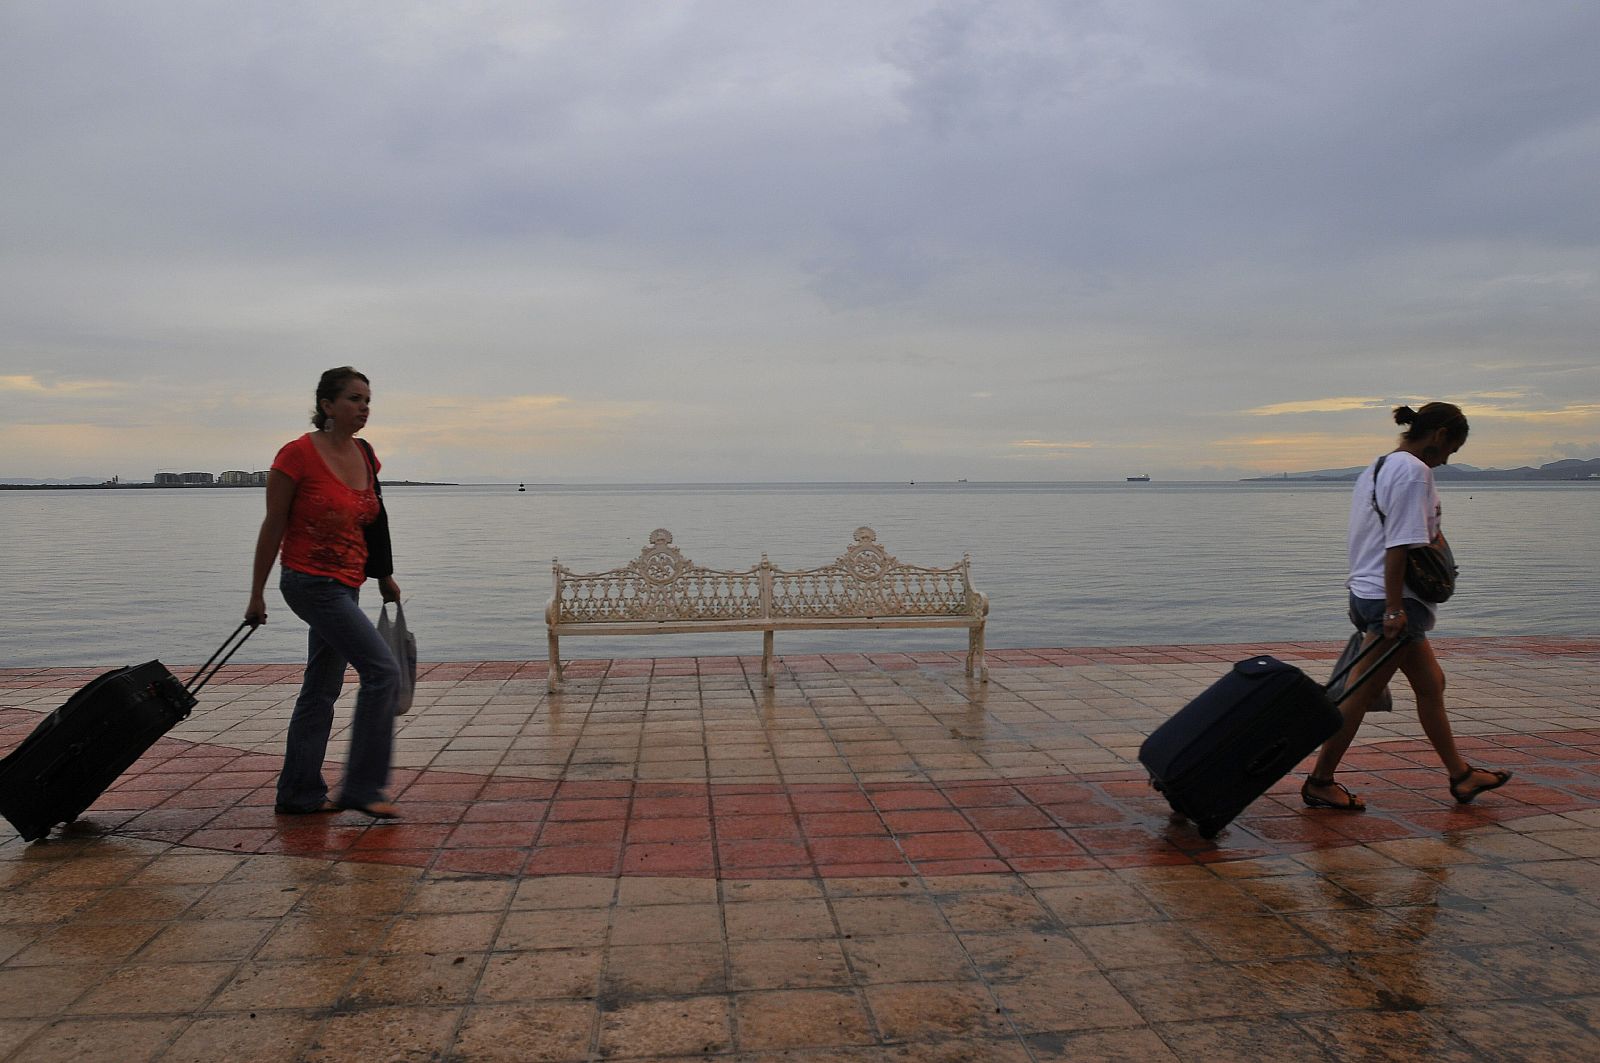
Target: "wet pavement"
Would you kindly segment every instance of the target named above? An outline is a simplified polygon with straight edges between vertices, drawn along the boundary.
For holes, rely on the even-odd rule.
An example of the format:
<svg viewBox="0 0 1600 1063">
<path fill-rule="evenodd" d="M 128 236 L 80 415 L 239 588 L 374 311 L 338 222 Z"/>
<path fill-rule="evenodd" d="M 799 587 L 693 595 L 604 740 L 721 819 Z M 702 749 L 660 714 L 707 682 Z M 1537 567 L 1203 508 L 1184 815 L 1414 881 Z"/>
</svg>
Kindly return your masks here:
<svg viewBox="0 0 1600 1063">
<path fill-rule="evenodd" d="M 1438 639 L 1456 730 L 1469 760 L 1517 772 L 1511 785 L 1457 806 L 1400 687 L 1394 713 L 1370 716 L 1341 777 L 1372 806 L 1363 816 L 1300 807 L 1295 778 L 1277 787 L 1211 842 L 1171 815 L 1134 760 L 1143 736 L 1240 658 L 1267 651 L 1325 676 L 1339 645 L 1133 647 L 992 652 L 989 684 L 966 680 L 957 653 L 786 657 L 774 691 L 759 684 L 759 657 L 576 662 L 562 695 L 547 695 L 540 662 L 476 662 L 428 666 L 396 738 L 398 823 L 377 823 L 357 814 L 275 818 L 272 787 L 298 669 L 230 664 L 187 719 L 72 828 L 30 846 L 0 824 L 0 1057 L 9 1060 L 723 1060 L 1600 1059 L 1600 639 Z M 0 750 L 8 749 L 98 669 L 0 669 Z"/>
</svg>

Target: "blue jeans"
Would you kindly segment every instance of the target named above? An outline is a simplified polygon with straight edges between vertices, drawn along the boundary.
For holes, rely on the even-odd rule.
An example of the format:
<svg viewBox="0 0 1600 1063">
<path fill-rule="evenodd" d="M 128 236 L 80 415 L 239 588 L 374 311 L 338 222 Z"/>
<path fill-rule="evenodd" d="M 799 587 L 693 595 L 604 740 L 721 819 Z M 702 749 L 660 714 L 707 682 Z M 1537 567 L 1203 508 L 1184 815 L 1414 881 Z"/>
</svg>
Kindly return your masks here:
<svg viewBox="0 0 1600 1063">
<path fill-rule="evenodd" d="M 340 695 L 347 663 L 355 668 L 360 680 L 339 804 L 361 806 L 384 800 L 391 760 L 394 710 L 400 673 L 389 649 L 358 604 L 359 590 L 336 580 L 282 568 L 279 587 L 289 608 L 310 626 L 307 664 L 303 684 L 289 724 L 284 762 L 277 789 L 278 804 L 314 808 L 329 798 L 322 770 L 333 722 L 335 702 Z"/>
</svg>

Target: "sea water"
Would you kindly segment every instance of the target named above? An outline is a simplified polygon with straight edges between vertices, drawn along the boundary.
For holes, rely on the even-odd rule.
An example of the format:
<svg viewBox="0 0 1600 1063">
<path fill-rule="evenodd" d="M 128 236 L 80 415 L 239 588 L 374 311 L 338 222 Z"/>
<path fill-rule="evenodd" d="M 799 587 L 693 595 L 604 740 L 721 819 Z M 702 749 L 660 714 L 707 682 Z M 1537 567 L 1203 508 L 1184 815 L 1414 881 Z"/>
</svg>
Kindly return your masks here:
<svg viewBox="0 0 1600 1063">
<path fill-rule="evenodd" d="M 399 580 L 423 661 L 543 658 L 552 558 L 579 572 L 615 568 L 637 556 L 654 529 L 667 528 L 685 557 L 708 568 L 748 568 L 765 554 L 780 568 L 819 567 L 845 552 L 857 527 L 870 526 L 887 552 L 910 564 L 949 565 L 970 554 L 974 584 L 990 596 L 989 647 L 1271 642 L 1345 637 L 1347 483 L 992 483 L 537 486 L 390 487 L 387 491 Z M 264 496 L 260 488 L 0 491 L 0 666 L 112 665 L 159 657 L 171 664 L 202 661 L 242 616 Z M 1600 486 L 1581 483 L 1441 484 L 1445 527 L 1462 569 L 1458 594 L 1441 609 L 1439 635 L 1594 635 L 1600 590 Z M 760 653 L 759 633 L 564 639 L 563 656 L 606 657 Z M 961 630 L 779 633 L 778 652 L 965 648 Z M 302 659 L 306 630 L 277 595 L 275 574 L 268 587 L 268 621 L 239 658 L 267 662 Z M 362 603 L 376 615 L 379 595 L 369 583 Z"/>
</svg>

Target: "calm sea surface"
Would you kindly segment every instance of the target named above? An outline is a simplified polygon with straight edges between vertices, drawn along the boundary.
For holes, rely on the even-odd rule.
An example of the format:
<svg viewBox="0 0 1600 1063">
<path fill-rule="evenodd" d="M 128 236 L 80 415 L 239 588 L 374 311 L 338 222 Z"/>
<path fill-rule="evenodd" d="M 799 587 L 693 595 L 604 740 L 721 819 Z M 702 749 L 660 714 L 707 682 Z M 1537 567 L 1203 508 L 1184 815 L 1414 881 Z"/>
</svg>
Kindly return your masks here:
<svg viewBox="0 0 1600 1063">
<path fill-rule="evenodd" d="M 744 568 L 767 555 L 780 567 L 821 566 L 843 552 L 857 526 L 870 525 L 889 552 L 910 563 L 944 566 L 972 554 L 974 583 L 991 596 L 990 647 L 1276 641 L 1344 638 L 1345 528 L 1350 488 L 1348 484 L 973 484 L 654 486 L 394 487 L 387 493 L 405 607 L 425 661 L 541 658 L 545 651 L 542 611 L 551 591 L 551 558 L 583 572 L 615 567 L 637 555 L 654 527 L 669 528 L 686 557 L 710 568 Z M 263 510 L 263 492 L 254 489 L 0 491 L 0 666 L 117 665 L 158 656 L 172 664 L 203 660 L 243 614 L 253 542 Z M 1444 485 L 1445 527 L 1462 566 L 1460 590 L 1441 612 L 1440 635 L 1594 635 L 1600 590 L 1600 485 L 1558 484 Z M 564 640 L 564 657 L 655 656 L 760 653 L 759 633 Z M 779 633 L 778 651 L 964 648 L 963 632 Z M 304 656 L 304 628 L 278 597 L 275 575 L 268 590 L 269 621 L 239 659 L 291 662 Z M 379 596 L 370 584 L 363 601 L 375 614 Z"/>
</svg>

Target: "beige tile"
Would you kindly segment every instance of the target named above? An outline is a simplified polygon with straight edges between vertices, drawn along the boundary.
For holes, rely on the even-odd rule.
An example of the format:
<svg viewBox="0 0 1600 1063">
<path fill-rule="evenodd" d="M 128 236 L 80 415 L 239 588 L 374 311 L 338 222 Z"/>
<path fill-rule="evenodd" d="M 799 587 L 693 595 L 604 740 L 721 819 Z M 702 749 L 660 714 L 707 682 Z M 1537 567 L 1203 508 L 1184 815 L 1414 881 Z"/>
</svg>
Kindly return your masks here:
<svg viewBox="0 0 1600 1063">
<path fill-rule="evenodd" d="M 1008 1033 L 1009 1028 L 989 992 L 979 983 L 967 981 L 905 983 L 867 986 L 864 990 L 868 1005 L 882 1038 L 889 1041 L 901 1041 L 959 1037 L 992 1037 Z"/>
<path fill-rule="evenodd" d="M 420 883 L 409 897 L 406 910 L 410 912 L 431 914 L 485 912 L 499 913 L 507 909 L 516 890 L 516 883 L 510 880 L 498 881 L 447 879 L 441 879 Z"/>
<path fill-rule="evenodd" d="M 602 1015 L 599 1036 L 600 1054 L 606 1057 L 692 1056 L 719 1053 L 729 1048 L 732 1041 L 728 999 L 722 996 L 629 1002 Z"/>
<path fill-rule="evenodd" d="M 723 946 L 719 943 L 685 943 L 679 944 L 610 947 L 605 954 L 602 983 L 606 997 L 615 999 L 686 995 L 720 992 L 726 988 L 727 978 Z"/>
<path fill-rule="evenodd" d="M 1209 952 L 1192 937 L 1182 925 L 1174 923 L 1129 923 L 1123 924 L 1076 927 L 1071 934 L 1104 969 L 1203 962 L 1211 958 Z"/>
<path fill-rule="evenodd" d="M 452 914 L 403 916 L 396 921 L 383 944 L 382 951 L 394 954 L 423 952 L 460 954 L 487 950 L 499 934 L 503 916 L 498 912 L 473 912 Z"/>
<path fill-rule="evenodd" d="M 883 935 L 942 933 L 949 929 L 936 903 L 929 897 L 846 897 L 833 900 L 833 907 L 841 932 L 852 937 Z"/>
<path fill-rule="evenodd" d="M 299 1059 L 322 1023 L 322 1016 L 285 1012 L 241 1016 L 233 1015 L 199 1019 L 187 1027 L 168 1051 L 160 1057 L 162 1063 L 214 1063 L 221 1060 L 248 1060 L 252 1063 L 293 1063 Z"/>
<path fill-rule="evenodd" d="M 831 938 L 729 943 L 730 988 L 737 990 L 768 989 L 788 989 L 847 986 L 852 982 L 850 971 L 838 941 Z"/>
<path fill-rule="evenodd" d="M 728 939 L 732 941 L 762 941 L 832 936 L 835 931 L 833 917 L 825 900 L 805 898 L 747 902 L 726 905 L 724 915 Z"/>
<path fill-rule="evenodd" d="M 1066 926 L 1083 926 L 1125 923 L 1158 919 L 1162 916 L 1145 897 L 1121 885 L 1088 885 L 1068 885 L 1040 888 L 1035 891 L 1039 900 Z"/>
<path fill-rule="evenodd" d="M 380 1059 L 397 1063 L 423 1063 L 443 1058 L 451 1043 L 452 1035 L 461 1012 L 455 1008 L 403 1008 L 380 1008 L 333 1014 L 315 1035 L 303 1058 L 306 1063 L 349 1063 L 354 1060 Z"/>
<path fill-rule="evenodd" d="M 576 1002 L 550 1002 L 538 1004 L 508 1005 L 480 1005 L 469 1010 L 456 1039 L 452 1056 L 463 1060 L 512 1063 L 575 1063 L 593 1058 L 589 1051 L 596 1025 L 596 1013 L 593 1004 Z"/>
<path fill-rule="evenodd" d="M 959 940 L 952 934 L 922 934 L 918 935 L 892 935 L 852 938 L 845 941 L 844 946 L 858 981 L 863 983 L 934 982 L 958 981 L 975 979 L 977 974 Z"/>
<path fill-rule="evenodd" d="M 718 899 L 718 883 L 712 878 L 622 878 L 617 881 L 617 905 L 624 906 L 714 904 Z"/>
<path fill-rule="evenodd" d="M 1019 892 L 980 892 L 938 897 L 938 904 L 950 926 L 958 931 L 967 932 L 1010 930 L 1030 930 L 1045 932 L 1058 928 L 1057 919 L 1030 895 Z"/>
<path fill-rule="evenodd" d="M 331 1007 L 342 998 L 362 961 L 352 959 L 334 960 L 303 960 L 276 962 L 254 962 L 245 964 L 209 1006 L 207 1011 L 241 1011 L 275 1009 L 302 1009 Z"/>
<path fill-rule="evenodd" d="M 474 995 L 475 1003 L 498 1003 L 563 998 L 593 998 L 598 992 L 602 953 L 596 949 L 573 949 L 491 954 Z"/>
<path fill-rule="evenodd" d="M 1094 959 L 1064 932 L 1050 933 L 1020 931 L 961 935 L 960 940 L 982 978 L 991 982 L 1037 979 L 1051 982 L 1097 970 Z"/>
<path fill-rule="evenodd" d="M 793 990 L 739 994 L 734 997 L 738 1047 L 747 1051 L 767 1051 L 804 1048 L 870 1044 L 874 1038 L 860 1000 L 852 992 L 825 990 Z"/>
<path fill-rule="evenodd" d="M 204 1005 L 219 988 L 233 977 L 237 967 L 231 963 L 195 963 L 191 964 L 155 964 L 123 967 L 106 977 L 72 1006 L 71 1011 L 81 1015 L 140 1014 L 171 1014 L 192 1012 Z"/>
<path fill-rule="evenodd" d="M 565 949 L 601 946 L 606 940 L 610 914 L 606 909 L 567 908 L 543 910 L 513 911 L 506 916 L 494 944 L 496 951 L 521 951 L 537 949 Z"/>
<path fill-rule="evenodd" d="M 610 941 L 615 946 L 701 942 L 720 942 L 723 937 L 721 906 L 714 904 L 660 905 L 615 909 Z"/>
<path fill-rule="evenodd" d="M 114 966 L 134 954 L 167 924 L 150 922 L 101 924 L 73 922 L 61 925 L 46 932 L 31 945 L 23 949 L 8 961 L 10 967 L 68 964 L 94 964 L 100 966 Z"/>
<path fill-rule="evenodd" d="M 255 958 L 265 960 L 373 955 L 388 936 L 393 922 L 388 918 L 329 915 L 292 916 L 281 921 L 255 954 Z"/>
<path fill-rule="evenodd" d="M 1266 999 L 1253 979 L 1228 965 L 1210 963 L 1132 967 L 1110 972 L 1109 980 L 1146 1020 L 1153 1022 L 1175 1022 L 1234 1017 L 1270 1015 L 1279 1009 Z"/>
<path fill-rule="evenodd" d="M 349 989 L 347 998 L 352 1005 L 359 1006 L 408 1004 L 422 1006 L 464 1004 L 471 1000 L 485 959 L 483 953 L 465 953 L 451 950 L 443 953 L 410 953 L 378 957 L 363 964 Z"/>
<path fill-rule="evenodd" d="M 167 962 L 242 959 L 251 955 L 280 924 L 274 920 L 206 920 L 202 921 L 181 921 L 165 924 L 161 930 L 138 954 L 140 962 Z"/>
<path fill-rule="evenodd" d="M 1085 971 L 1064 980 L 1004 982 L 991 986 L 1009 1020 L 1023 1033 L 1035 1033 L 1135 1026 L 1142 1021 L 1124 994 L 1103 975 Z"/>
</svg>

